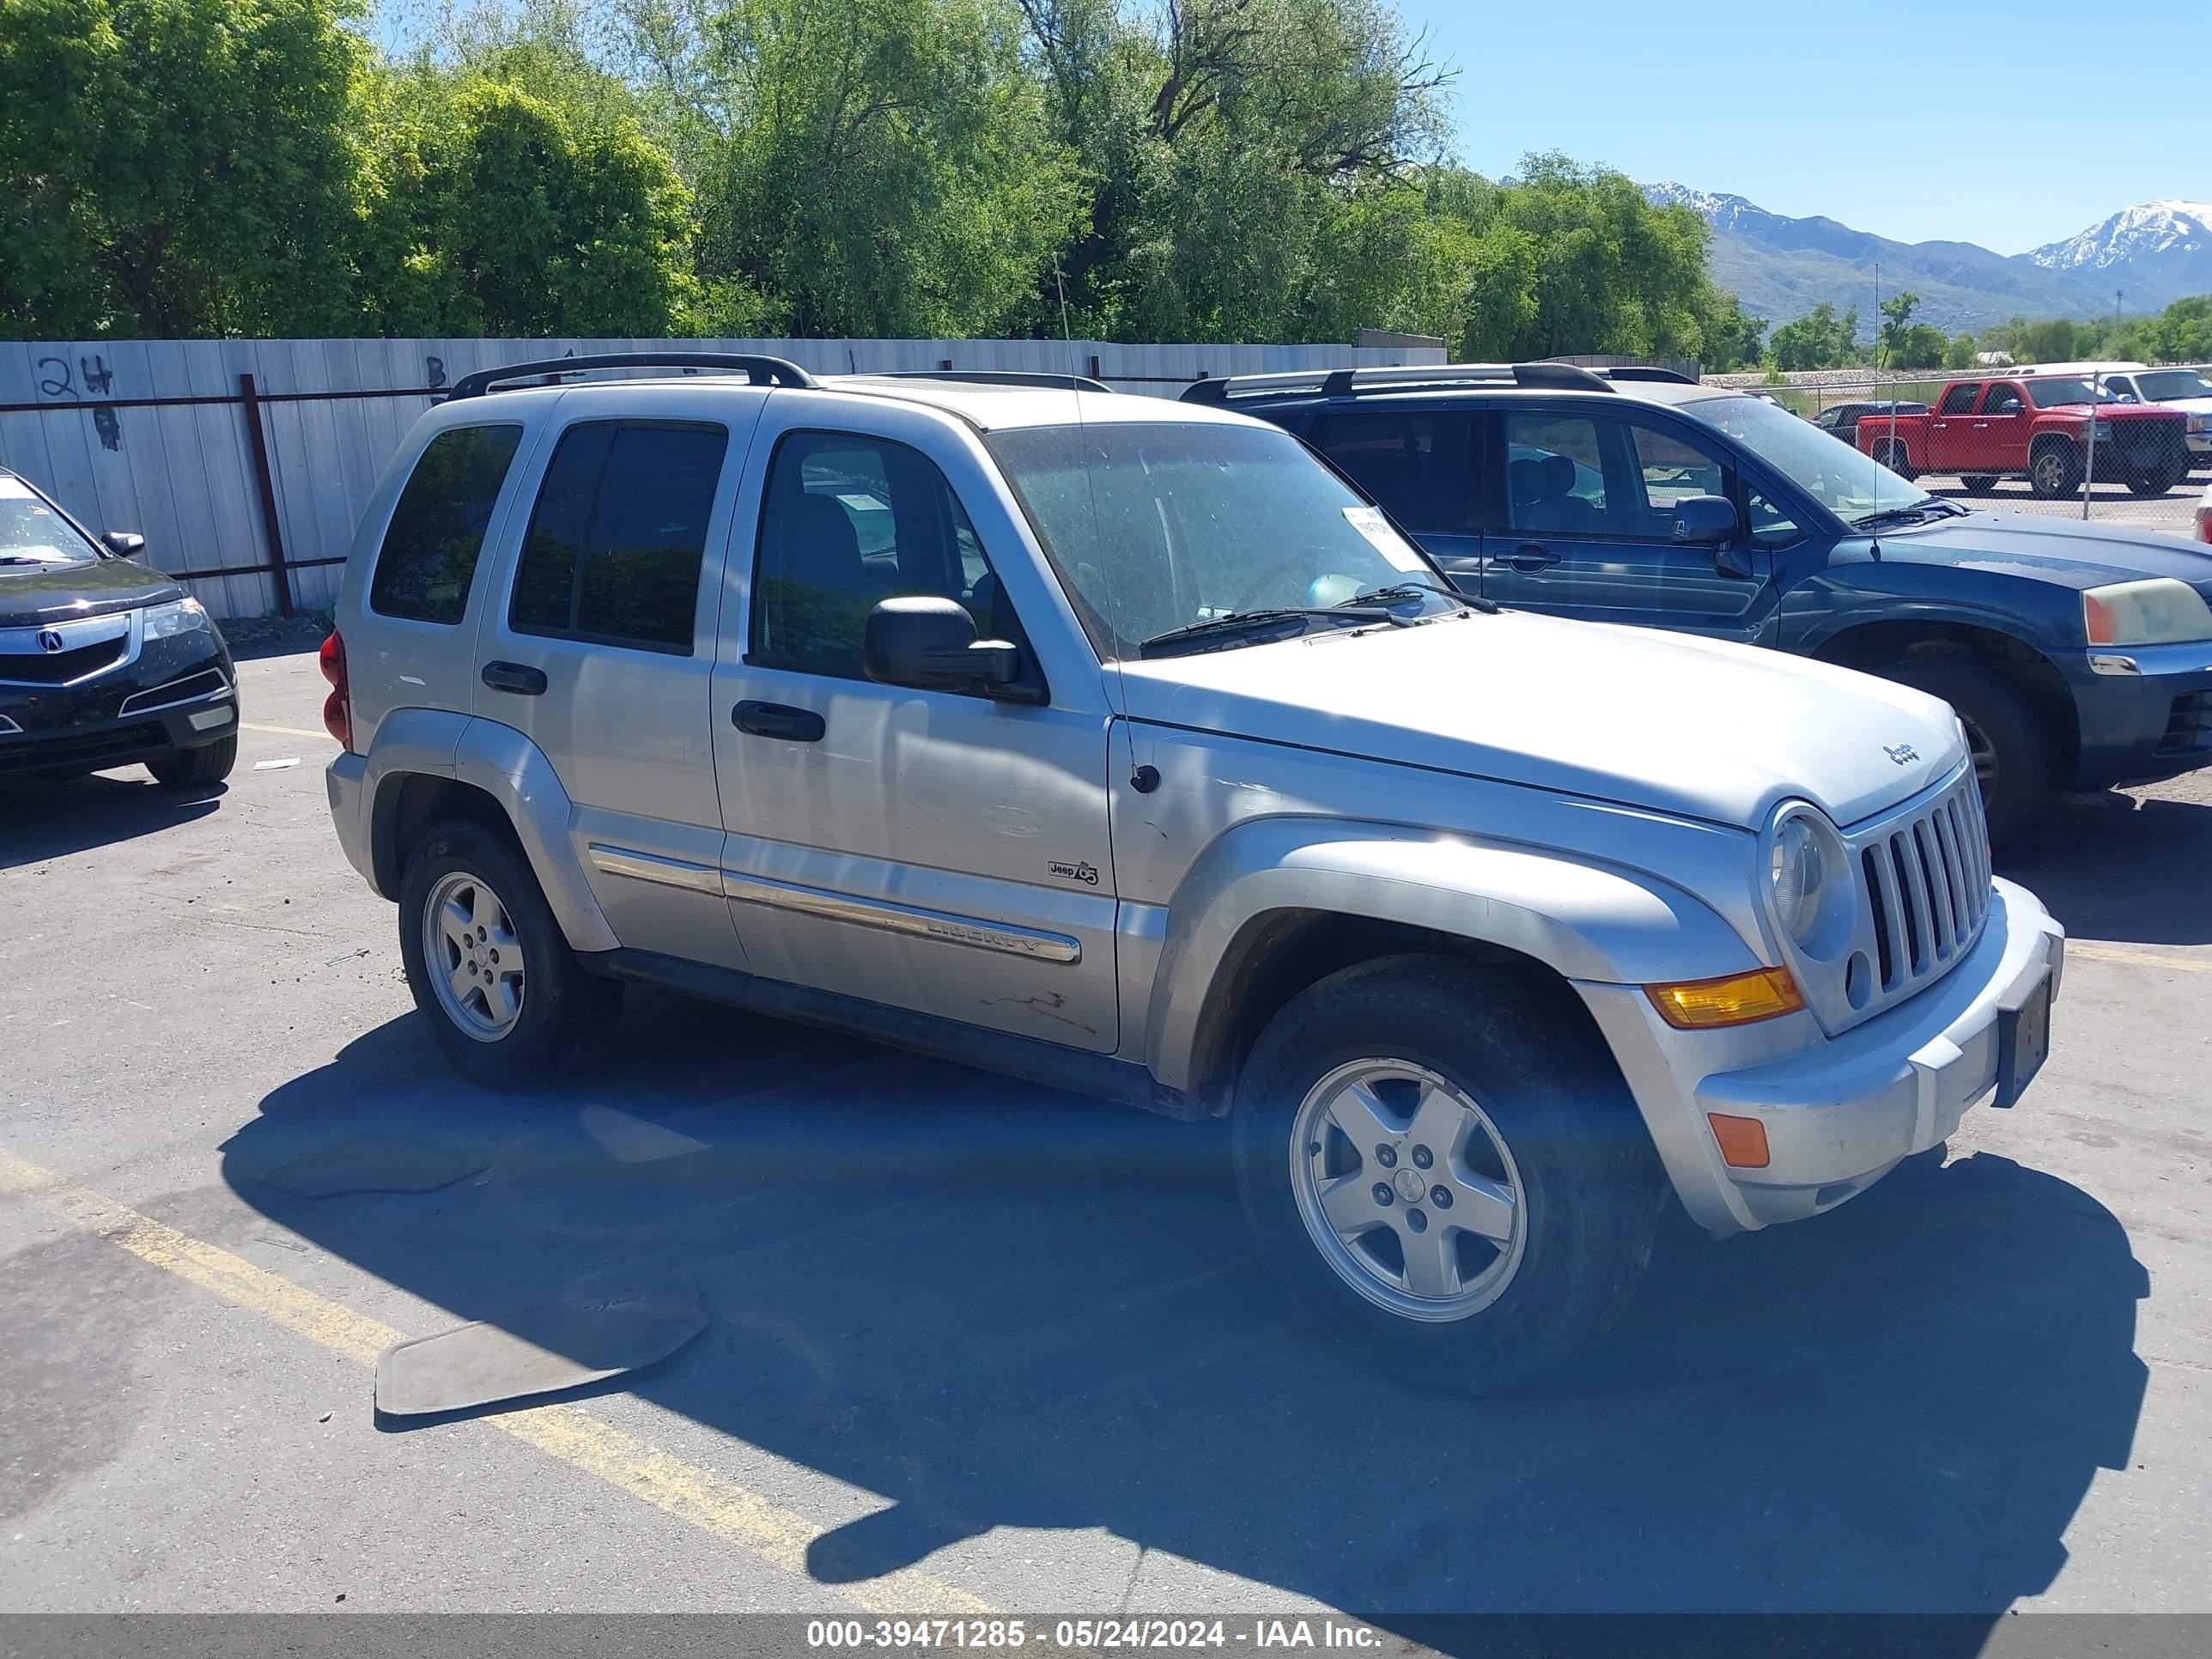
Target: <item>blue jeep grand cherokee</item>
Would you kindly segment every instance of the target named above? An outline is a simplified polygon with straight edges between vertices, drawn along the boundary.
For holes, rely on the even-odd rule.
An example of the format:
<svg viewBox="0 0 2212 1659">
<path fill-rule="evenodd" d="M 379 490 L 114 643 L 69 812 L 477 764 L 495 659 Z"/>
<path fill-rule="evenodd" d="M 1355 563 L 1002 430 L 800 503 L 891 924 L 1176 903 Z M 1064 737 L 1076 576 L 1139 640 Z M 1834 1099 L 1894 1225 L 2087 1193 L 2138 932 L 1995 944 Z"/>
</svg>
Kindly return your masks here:
<svg viewBox="0 0 2212 1659">
<path fill-rule="evenodd" d="M 1368 492 L 1463 589 L 1511 606 L 1591 620 L 1665 628 L 1779 648 L 1873 672 L 1944 696 L 1960 714 L 1977 763 L 1994 841 L 2014 839 L 2033 824 L 2052 792 L 2157 779 L 2212 762 L 2212 551 L 2174 538 L 2055 518 L 1973 511 L 1933 495 L 1770 401 L 1704 387 L 1661 370 L 1590 371 L 1566 364 L 1528 363 L 1250 376 L 1200 381 L 1182 395 L 1246 411 L 1289 428 Z"/>
</svg>

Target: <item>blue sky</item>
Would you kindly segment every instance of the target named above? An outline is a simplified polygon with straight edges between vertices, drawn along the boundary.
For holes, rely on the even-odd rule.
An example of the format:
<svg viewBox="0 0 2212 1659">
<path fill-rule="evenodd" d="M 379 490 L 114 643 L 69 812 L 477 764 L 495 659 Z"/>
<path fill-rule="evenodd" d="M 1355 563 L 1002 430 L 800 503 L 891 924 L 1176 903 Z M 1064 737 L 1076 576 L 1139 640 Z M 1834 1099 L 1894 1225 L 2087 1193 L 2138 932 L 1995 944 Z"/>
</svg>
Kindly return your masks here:
<svg viewBox="0 0 2212 1659">
<path fill-rule="evenodd" d="M 2125 205 L 2159 198 L 2212 198 L 2212 0 L 1398 0 L 1400 12 L 1462 71 L 1450 96 L 1460 161 L 1492 177 L 1510 170 L 1524 152 L 1553 148 L 1650 179 L 1739 194 L 1772 211 L 1798 216 L 1819 214 L 1899 240 L 1963 240 L 2008 254 L 2075 234 Z"/>
</svg>

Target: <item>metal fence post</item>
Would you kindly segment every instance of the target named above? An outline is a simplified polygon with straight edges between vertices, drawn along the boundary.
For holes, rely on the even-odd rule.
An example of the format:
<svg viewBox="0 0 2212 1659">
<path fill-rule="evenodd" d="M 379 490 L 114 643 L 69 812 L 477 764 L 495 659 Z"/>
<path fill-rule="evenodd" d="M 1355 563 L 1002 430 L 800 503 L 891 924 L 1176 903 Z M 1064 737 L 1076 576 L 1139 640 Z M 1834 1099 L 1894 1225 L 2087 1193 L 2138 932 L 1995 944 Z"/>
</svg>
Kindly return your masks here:
<svg viewBox="0 0 2212 1659">
<path fill-rule="evenodd" d="M 284 550 L 280 518 L 255 376 L 249 372 L 239 375 L 240 403 L 248 435 L 265 532 L 268 561 L 279 616 L 289 619 L 295 614 L 288 562 Z"/>
<path fill-rule="evenodd" d="M 2101 373 L 2093 373 L 2090 378 L 2091 399 L 2089 404 L 2088 430 L 2081 492 L 2082 495 L 2081 519 L 2087 522 L 2091 517 L 2090 508 L 2095 479 L 2096 447 L 2100 406 L 2096 399 L 2101 383 Z"/>
</svg>

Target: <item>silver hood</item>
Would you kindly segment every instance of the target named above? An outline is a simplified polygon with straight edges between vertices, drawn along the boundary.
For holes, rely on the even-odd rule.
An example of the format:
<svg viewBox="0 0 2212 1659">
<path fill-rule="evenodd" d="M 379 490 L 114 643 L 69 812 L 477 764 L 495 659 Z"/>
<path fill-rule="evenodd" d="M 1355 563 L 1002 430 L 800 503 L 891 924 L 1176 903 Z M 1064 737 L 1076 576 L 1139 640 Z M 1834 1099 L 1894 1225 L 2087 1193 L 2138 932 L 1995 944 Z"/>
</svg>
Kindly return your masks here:
<svg viewBox="0 0 2212 1659">
<path fill-rule="evenodd" d="M 1953 770 L 1966 754 L 1952 711 L 1942 700 L 1855 672 L 1762 649 L 1677 634 L 1511 613 L 1452 615 L 1413 627 L 1319 632 L 1299 639 L 1122 665 L 1131 718 L 1584 795 L 1750 829 L 1761 828 L 1781 799 L 1802 797 L 1846 826 L 1905 799 Z"/>
</svg>

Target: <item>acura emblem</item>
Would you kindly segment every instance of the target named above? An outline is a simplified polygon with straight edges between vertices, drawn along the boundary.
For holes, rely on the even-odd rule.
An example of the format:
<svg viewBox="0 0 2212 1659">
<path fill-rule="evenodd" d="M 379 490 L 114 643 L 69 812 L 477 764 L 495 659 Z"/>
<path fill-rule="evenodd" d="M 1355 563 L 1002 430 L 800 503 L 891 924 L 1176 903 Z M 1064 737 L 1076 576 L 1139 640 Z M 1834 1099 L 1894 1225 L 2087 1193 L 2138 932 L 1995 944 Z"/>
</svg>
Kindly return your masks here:
<svg viewBox="0 0 2212 1659">
<path fill-rule="evenodd" d="M 1885 746 L 1884 752 L 1895 763 L 1900 766 L 1910 764 L 1919 758 L 1916 749 L 1910 744 L 1901 744 L 1894 746 Z"/>
<path fill-rule="evenodd" d="M 49 653 L 59 653 L 64 649 L 65 641 L 58 629 L 46 629 L 40 631 L 37 638 L 41 649 Z"/>
</svg>

